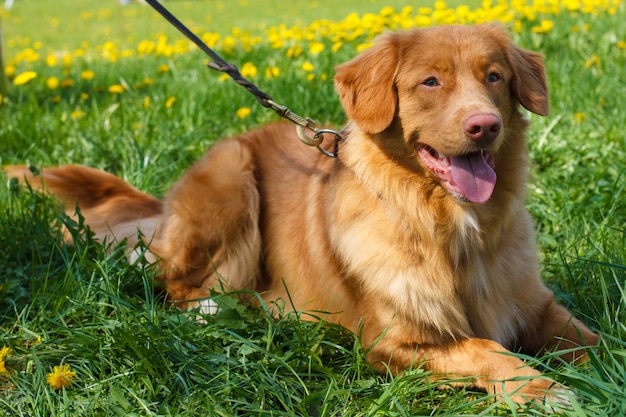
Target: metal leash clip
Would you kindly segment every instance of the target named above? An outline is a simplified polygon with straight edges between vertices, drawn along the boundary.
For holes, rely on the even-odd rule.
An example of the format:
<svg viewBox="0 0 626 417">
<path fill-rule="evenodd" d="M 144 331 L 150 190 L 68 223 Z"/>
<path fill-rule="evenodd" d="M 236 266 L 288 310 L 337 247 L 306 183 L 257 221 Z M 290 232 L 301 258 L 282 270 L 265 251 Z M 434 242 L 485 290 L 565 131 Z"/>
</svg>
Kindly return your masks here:
<svg viewBox="0 0 626 417">
<path fill-rule="evenodd" d="M 317 124 L 314 120 L 308 117 L 304 118 L 294 113 L 285 106 L 283 106 L 270 99 L 266 101 L 273 110 L 282 117 L 286 118 L 296 124 L 296 133 L 301 142 L 309 146 L 316 146 L 320 152 L 329 157 L 337 158 L 338 144 L 342 137 L 341 133 L 331 129 L 317 129 Z M 333 152 L 329 152 L 321 146 L 324 140 L 324 134 L 330 134 L 334 135 L 335 141 Z M 307 135 L 306 128 L 307 129 L 314 133 L 312 137 Z"/>
</svg>

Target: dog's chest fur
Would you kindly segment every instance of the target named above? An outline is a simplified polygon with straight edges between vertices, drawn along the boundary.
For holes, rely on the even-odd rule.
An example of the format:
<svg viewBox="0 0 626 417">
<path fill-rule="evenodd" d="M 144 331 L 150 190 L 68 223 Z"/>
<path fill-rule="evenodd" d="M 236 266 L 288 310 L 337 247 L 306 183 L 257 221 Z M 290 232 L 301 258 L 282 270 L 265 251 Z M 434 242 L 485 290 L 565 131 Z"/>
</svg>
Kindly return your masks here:
<svg viewBox="0 0 626 417">
<path fill-rule="evenodd" d="M 387 316 L 409 322 L 421 332 L 420 339 L 424 342 L 475 336 L 498 341 L 506 345 L 512 343 L 523 322 L 519 315 L 518 306 L 501 297 L 516 286 L 516 281 L 524 279 L 516 268 L 529 268 L 515 258 L 515 249 L 504 246 L 498 237 L 511 233 L 522 239 L 528 239 L 527 232 L 515 230 L 526 227 L 525 220 L 517 225 L 509 220 L 514 217 L 509 208 L 520 204 L 500 204 L 494 201 L 497 210 L 472 207 L 436 192 L 425 197 L 423 184 L 398 172 L 386 173 L 384 165 L 373 175 L 371 169 L 360 171 L 358 163 L 341 174 L 332 207 L 328 214 L 332 218 L 329 239 L 342 261 L 345 273 L 359 282 L 365 296 L 376 300 L 377 308 L 389 309 Z M 382 176 L 386 183 L 393 178 L 396 195 L 390 195 L 375 182 Z M 430 198 L 432 204 L 422 204 L 419 199 Z M 363 242 L 363 236 L 372 236 L 371 240 Z M 367 146 L 362 141 L 357 147 Z M 527 213 L 518 213 L 523 219 Z M 527 254 L 519 258 L 528 259 Z M 372 161 L 367 161 L 370 168 Z"/>
</svg>

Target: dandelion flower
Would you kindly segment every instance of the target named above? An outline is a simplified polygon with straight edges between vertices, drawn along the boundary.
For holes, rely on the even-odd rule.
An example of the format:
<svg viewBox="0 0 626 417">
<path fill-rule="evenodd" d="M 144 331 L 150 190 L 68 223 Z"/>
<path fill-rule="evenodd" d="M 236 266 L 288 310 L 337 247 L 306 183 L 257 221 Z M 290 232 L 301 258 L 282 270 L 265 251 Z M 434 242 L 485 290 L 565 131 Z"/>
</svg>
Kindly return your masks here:
<svg viewBox="0 0 626 417">
<path fill-rule="evenodd" d="M 586 113 L 579 112 L 574 115 L 574 120 L 576 123 L 580 123 L 586 120 L 587 118 L 585 114 Z"/>
<path fill-rule="evenodd" d="M 315 66 L 311 63 L 307 61 L 308 62 L 304 62 L 301 67 L 303 70 L 308 72 L 313 71 L 314 67 Z"/>
<path fill-rule="evenodd" d="M 321 53 L 325 48 L 325 46 L 323 43 L 319 42 L 314 42 L 310 44 L 309 49 L 309 53 L 313 55 Z"/>
<path fill-rule="evenodd" d="M 72 119 L 77 119 L 82 118 L 85 114 L 84 112 L 78 109 L 74 111 L 70 115 Z"/>
<path fill-rule="evenodd" d="M 157 72 L 162 73 L 169 72 L 170 70 L 169 66 L 166 64 L 162 64 L 157 67 Z"/>
<path fill-rule="evenodd" d="M 60 81 L 57 77 L 53 76 L 52 76 L 48 78 L 46 82 L 46 86 L 50 89 L 55 89 L 60 85 Z"/>
<path fill-rule="evenodd" d="M 551 31 L 554 27 L 554 25 L 553 21 L 544 19 L 545 20 L 541 20 L 540 25 L 536 26 L 531 29 L 533 33 L 547 33 Z"/>
<path fill-rule="evenodd" d="M 144 98 L 143 105 L 145 109 L 149 108 L 151 103 L 151 100 L 149 96 L 145 96 Z"/>
<path fill-rule="evenodd" d="M 247 78 L 250 77 L 255 77 L 257 73 L 257 69 L 255 65 L 249 62 L 246 62 L 243 66 L 240 72 L 242 76 Z"/>
<path fill-rule="evenodd" d="M 252 110 L 248 107 L 243 107 L 239 109 L 238 109 L 236 113 L 239 118 L 242 119 L 243 119 L 250 115 L 251 111 Z"/>
<path fill-rule="evenodd" d="M 124 92 L 125 90 L 123 85 L 119 84 L 114 84 L 110 86 L 109 85 L 108 91 L 111 93 L 116 94 L 120 94 Z"/>
<path fill-rule="evenodd" d="M 297 45 L 295 46 L 293 46 L 289 47 L 286 53 L 286 56 L 289 58 L 296 58 L 302 54 L 303 52 L 303 50 L 301 46 Z"/>
<path fill-rule="evenodd" d="M 57 57 L 55 55 L 49 54 L 46 58 L 46 62 L 47 66 L 51 67 L 55 67 L 57 65 L 58 61 Z"/>
<path fill-rule="evenodd" d="M 361 52 L 373 46 L 373 42 L 365 42 L 367 43 L 358 44 L 356 48 L 357 52 Z"/>
<path fill-rule="evenodd" d="M 37 77 L 37 73 L 33 71 L 26 71 L 17 75 L 14 80 L 14 84 L 17 85 L 24 85 L 28 83 L 33 79 Z"/>
<path fill-rule="evenodd" d="M 15 74 L 16 70 L 15 66 L 11 65 L 6 65 L 5 70 L 5 75 L 8 77 L 13 77 Z"/>
<path fill-rule="evenodd" d="M 269 77 L 269 79 L 278 77 L 280 74 L 280 72 L 279 68 L 273 66 L 266 69 L 265 74 L 268 79 Z"/>
<path fill-rule="evenodd" d="M 0 361 L 4 361 L 12 352 L 12 348 L 6 346 L 1 349 L 0 350 Z"/>
<path fill-rule="evenodd" d="M 74 85 L 74 81 L 72 79 L 68 78 L 67 78 L 63 80 L 62 80 L 60 85 L 62 86 L 60 87 L 67 88 L 71 87 Z"/>
<path fill-rule="evenodd" d="M 69 387 L 73 383 L 73 379 L 76 375 L 76 372 L 71 370 L 70 364 L 65 364 L 61 366 L 55 366 L 52 372 L 47 374 L 46 378 L 46 382 L 50 385 L 50 387 L 56 390 L 59 390 L 65 387 Z"/>
<path fill-rule="evenodd" d="M 84 80 L 92 80 L 95 76 L 95 75 L 94 71 L 90 70 L 85 70 L 81 72 L 81 78 Z"/>
<path fill-rule="evenodd" d="M 172 96 L 167 99 L 166 104 L 165 103 L 166 108 L 171 108 L 176 100 L 176 98 Z"/>
<path fill-rule="evenodd" d="M 590 68 L 596 66 L 598 66 L 600 63 L 600 59 L 597 55 L 593 54 L 592 54 L 589 59 L 585 62 L 585 66 L 586 68 Z"/>
</svg>

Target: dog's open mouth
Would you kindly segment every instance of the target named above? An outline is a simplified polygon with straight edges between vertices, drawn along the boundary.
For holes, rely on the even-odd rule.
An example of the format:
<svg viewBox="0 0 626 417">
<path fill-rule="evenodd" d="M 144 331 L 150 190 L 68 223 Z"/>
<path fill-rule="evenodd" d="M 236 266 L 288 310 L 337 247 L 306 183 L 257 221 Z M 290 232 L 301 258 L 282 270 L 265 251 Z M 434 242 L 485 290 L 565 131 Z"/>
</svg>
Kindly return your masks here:
<svg viewBox="0 0 626 417">
<path fill-rule="evenodd" d="M 422 144 L 418 144 L 417 149 L 422 160 L 441 180 L 452 194 L 459 198 L 475 203 L 483 203 L 489 200 L 493 192 L 496 183 L 495 160 L 492 154 L 484 150 L 456 156 L 448 156 L 441 154 L 429 146 Z"/>
</svg>

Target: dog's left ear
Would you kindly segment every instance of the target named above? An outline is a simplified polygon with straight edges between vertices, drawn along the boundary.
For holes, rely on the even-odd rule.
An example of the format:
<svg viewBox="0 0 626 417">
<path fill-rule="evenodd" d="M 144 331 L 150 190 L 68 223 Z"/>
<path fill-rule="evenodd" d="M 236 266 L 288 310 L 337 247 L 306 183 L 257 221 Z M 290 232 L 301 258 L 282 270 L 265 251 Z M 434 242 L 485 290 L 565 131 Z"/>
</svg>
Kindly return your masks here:
<svg viewBox="0 0 626 417">
<path fill-rule="evenodd" d="M 512 81 L 512 90 L 518 99 L 519 103 L 528 110 L 536 114 L 543 116 L 547 116 L 549 112 L 549 100 L 543 56 L 538 53 L 522 49 L 510 43 L 509 48 L 509 57 L 514 73 L 514 78 Z"/>
<path fill-rule="evenodd" d="M 398 49 L 392 33 L 383 37 L 373 46 L 352 60 L 336 67 L 336 74 L 334 78 L 335 88 L 339 95 L 343 107 L 348 117 L 367 133 L 379 133 L 388 127 L 395 117 L 397 105 L 397 96 L 394 81 L 398 58 Z"/>
</svg>

